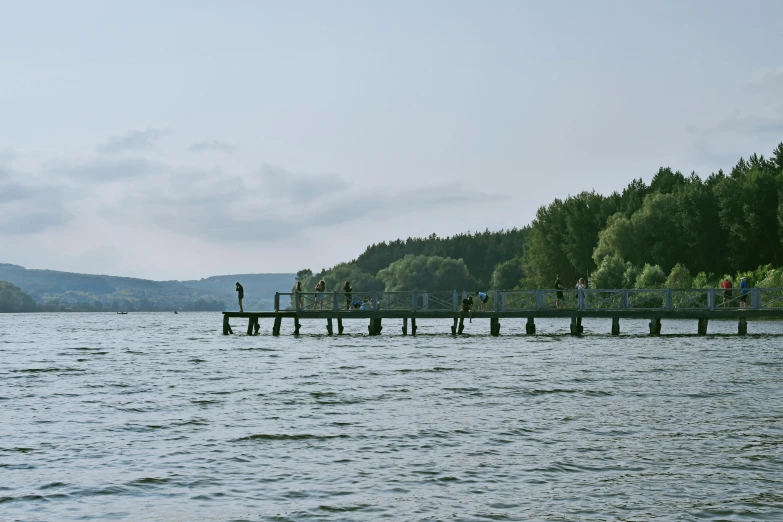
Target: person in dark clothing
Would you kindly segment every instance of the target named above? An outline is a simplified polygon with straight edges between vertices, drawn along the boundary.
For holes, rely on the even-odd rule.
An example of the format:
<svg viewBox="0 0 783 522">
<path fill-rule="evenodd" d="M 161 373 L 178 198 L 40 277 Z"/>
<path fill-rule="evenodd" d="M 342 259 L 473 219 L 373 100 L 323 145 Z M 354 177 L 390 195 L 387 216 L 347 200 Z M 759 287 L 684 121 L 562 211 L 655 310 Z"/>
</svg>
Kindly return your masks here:
<svg viewBox="0 0 783 522">
<path fill-rule="evenodd" d="M 243 312 L 243 304 L 244 290 L 242 286 L 239 282 L 236 282 L 236 290 L 238 294 L 238 299 L 240 310 L 240 312 Z"/>
<path fill-rule="evenodd" d="M 741 307 L 747 307 L 748 288 L 748 284 L 745 277 L 741 277 L 740 285 L 741 293 L 740 295 Z"/>
<path fill-rule="evenodd" d="M 556 308 L 558 309 L 562 308 L 562 305 L 564 297 L 563 292 L 564 286 L 561 279 L 559 273 L 556 278 L 555 285 L 555 289 L 557 290 L 556 295 Z"/>
<path fill-rule="evenodd" d="M 351 311 L 352 303 L 352 288 L 350 284 L 350 282 L 346 281 L 343 286 L 343 292 L 345 293 L 345 297 L 347 305 L 347 309 Z"/>
<path fill-rule="evenodd" d="M 471 297 L 467 297 L 462 300 L 462 311 L 465 312 L 470 312 L 472 308 L 473 304 L 473 298 Z"/>
</svg>

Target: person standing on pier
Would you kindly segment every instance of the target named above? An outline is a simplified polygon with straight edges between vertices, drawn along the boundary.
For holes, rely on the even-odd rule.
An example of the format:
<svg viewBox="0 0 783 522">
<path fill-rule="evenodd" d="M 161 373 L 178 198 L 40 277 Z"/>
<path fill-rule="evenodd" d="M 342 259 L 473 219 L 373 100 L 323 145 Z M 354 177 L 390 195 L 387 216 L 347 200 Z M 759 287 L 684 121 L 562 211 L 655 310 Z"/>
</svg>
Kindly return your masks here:
<svg viewBox="0 0 783 522">
<path fill-rule="evenodd" d="M 292 294 L 293 294 L 291 302 L 295 309 L 299 310 L 303 309 L 303 300 L 301 296 L 302 288 L 301 281 L 297 281 L 292 289 Z M 296 308 L 296 302 L 294 299 L 298 300 L 298 308 Z"/>
<path fill-rule="evenodd" d="M 730 279 L 727 275 L 722 282 L 721 286 L 723 290 L 723 303 L 724 307 L 730 304 L 732 297 L 732 289 L 733 285 Z"/>
<path fill-rule="evenodd" d="M 564 297 L 563 292 L 564 286 L 561 279 L 559 273 L 556 277 L 555 285 L 556 293 L 556 308 L 561 310 L 562 306 Z"/>
<path fill-rule="evenodd" d="M 743 308 L 747 307 L 748 285 L 745 277 L 741 277 L 740 285 L 739 286 L 741 290 L 740 298 L 741 304 Z"/>
<path fill-rule="evenodd" d="M 242 286 L 239 282 L 236 282 L 236 290 L 238 294 L 238 301 L 240 309 L 240 312 L 243 312 L 243 304 L 244 290 Z"/>
<path fill-rule="evenodd" d="M 485 306 L 488 301 L 488 294 L 487 294 L 483 292 L 476 291 L 474 295 L 478 297 L 481 304 L 480 305 L 480 311 L 484 312 L 485 310 Z"/>
<path fill-rule="evenodd" d="M 315 288 L 315 298 L 313 308 L 314 311 L 318 306 L 321 310 L 323 306 L 323 300 L 325 297 L 323 293 L 325 290 L 325 280 L 320 280 L 317 284 Z"/>
<path fill-rule="evenodd" d="M 345 297 L 347 305 L 347 310 L 351 310 L 352 302 L 352 288 L 350 284 L 350 282 L 346 281 L 343 286 L 343 292 L 345 293 Z"/>
<path fill-rule="evenodd" d="M 579 309 L 581 303 L 581 299 L 583 299 L 583 292 L 586 287 L 585 280 L 584 278 L 580 278 L 577 283 L 576 286 L 577 293 L 576 294 L 577 302 L 577 306 Z"/>
</svg>

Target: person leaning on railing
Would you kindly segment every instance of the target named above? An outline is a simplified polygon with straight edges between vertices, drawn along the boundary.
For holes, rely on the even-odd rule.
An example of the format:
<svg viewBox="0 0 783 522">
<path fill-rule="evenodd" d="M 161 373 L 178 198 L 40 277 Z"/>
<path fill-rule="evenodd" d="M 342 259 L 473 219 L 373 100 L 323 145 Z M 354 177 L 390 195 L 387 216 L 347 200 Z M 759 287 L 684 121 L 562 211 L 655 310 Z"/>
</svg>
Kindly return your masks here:
<svg viewBox="0 0 783 522">
<path fill-rule="evenodd" d="M 302 290 L 302 286 L 301 281 L 297 281 L 292 289 L 292 293 L 293 294 L 291 301 L 292 305 L 296 308 L 295 304 L 296 302 L 294 299 L 298 300 L 300 311 L 303 307 L 303 299 L 301 295 Z"/>
<path fill-rule="evenodd" d="M 741 277 L 740 285 L 739 286 L 741 290 L 740 299 L 741 303 L 741 307 L 747 307 L 748 285 L 745 277 Z"/>
<path fill-rule="evenodd" d="M 326 296 L 322 293 L 325 291 L 325 280 L 320 280 L 315 288 L 315 298 L 313 306 L 313 311 L 318 306 L 322 310 L 324 297 Z"/>
<path fill-rule="evenodd" d="M 349 281 L 346 281 L 343 286 L 343 292 L 345 293 L 345 297 L 347 305 L 347 310 L 350 310 L 352 306 L 352 288 Z"/>
</svg>

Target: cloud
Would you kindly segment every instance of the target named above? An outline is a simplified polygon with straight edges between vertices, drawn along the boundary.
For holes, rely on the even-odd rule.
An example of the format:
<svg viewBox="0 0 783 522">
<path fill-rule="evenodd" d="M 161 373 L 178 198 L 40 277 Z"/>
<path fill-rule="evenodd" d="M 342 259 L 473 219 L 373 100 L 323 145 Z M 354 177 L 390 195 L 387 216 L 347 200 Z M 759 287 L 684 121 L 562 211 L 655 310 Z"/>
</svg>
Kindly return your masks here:
<svg viewBox="0 0 783 522">
<path fill-rule="evenodd" d="M 49 172 L 68 181 L 107 182 L 132 180 L 149 174 L 165 172 L 169 168 L 163 164 L 151 162 L 145 158 L 137 157 L 132 158 L 110 159 L 101 158 L 84 162 L 77 162 L 50 166 Z"/>
<path fill-rule="evenodd" d="M 120 153 L 133 150 L 147 150 L 154 149 L 157 141 L 169 132 L 161 129 L 148 129 L 143 131 L 131 131 L 121 136 L 110 137 L 106 142 L 97 146 L 98 152 L 106 154 Z"/>
<path fill-rule="evenodd" d="M 187 149 L 193 152 L 218 151 L 216 152 L 232 153 L 236 151 L 238 147 L 227 143 L 216 140 L 204 140 L 193 144 Z"/>
<path fill-rule="evenodd" d="M 0 152 L 0 165 L 7 164 L 13 162 L 17 157 L 16 153 L 10 149 L 2 149 Z"/>
<path fill-rule="evenodd" d="M 783 109 L 779 106 L 762 113 L 748 113 L 734 112 L 711 124 L 691 125 L 686 128 L 693 134 L 703 137 L 721 135 L 746 136 L 779 133 L 783 131 Z"/>
<path fill-rule="evenodd" d="M 381 188 L 368 191 L 355 188 L 338 176 L 326 175 L 294 174 L 281 167 L 264 166 L 257 174 L 246 176 L 230 175 L 218 169 L 206 171 L 183 171 L 161 178 L 155 178 L 155 183 L 127 195 L 115 204 L 103 208 L 102 215 L 109 219 L 123 221 L 129 219 L 175 233 L 223 243 L 254 241 L 269 241 L 300 236 L 305 231 L 330 227 L 358 221 L 385 221 L 401 218 L 407 214 L 429 212 L 442 207 L 476 201 L 486 194 L 465 190 L 458 184 L 440 185 L 397 192 Z"/>
<path fill-rule="evenodd" d="M 72 216 L 63 210 L 40 211 L 25 209 L 14 212 L 9 211 L 8 215 L 0 219 L 0 234 L 11 235 L 18 235 L 38 233 L 47 229 L 62 225 L 70 221 Z"/>
<path fill-rule="evenodd" d="M 43 185 L 17 171 L 6 168 L 0 172 L 0 234 L 11 235 L 36 233 L 46 229 L 62 225 L 71 220 L 72 214 L 66 210 L 64 202 L 64 190 L 59 190 L 52 186 Z"/>
<path fill-rule="evenodd" d="M 748 84 L 749 88 L 754 91 L 759 92 L 763 95 L 771 95 L 774 101 L 779 101 L 783 87 L 783 66 L 764 69 L 758 72 Z"/>
<path fill-rule="evenodd" d="M 294 202 L 310 202 L 321 197 L 340 192 L 344 192 L 350 187 L 349 183 L 339 176 L 330 174 L 324 175 L 301 174 L 292 172 L 278 166 L 266 164 L 258 172 L 259 180 L 267 194 L 277 199 L 282 199 Z"/>
</svg>

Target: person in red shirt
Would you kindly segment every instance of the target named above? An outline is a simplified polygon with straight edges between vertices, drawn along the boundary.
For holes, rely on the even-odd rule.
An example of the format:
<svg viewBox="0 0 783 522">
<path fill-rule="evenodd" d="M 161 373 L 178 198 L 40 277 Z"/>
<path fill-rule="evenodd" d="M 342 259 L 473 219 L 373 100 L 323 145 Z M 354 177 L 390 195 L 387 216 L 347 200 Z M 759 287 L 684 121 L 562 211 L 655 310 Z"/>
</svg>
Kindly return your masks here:
<svg viewBox="0 0 783 522">
<path fill-rule="evenodd" d="M 732 293 L 731 289 L 733 285 L 730 279 L 727 277 L 722 281 L 721 285 L 723 289 L 723 303 L 724 307 L 728 305 L 732 298 Z"/>
</svg>

